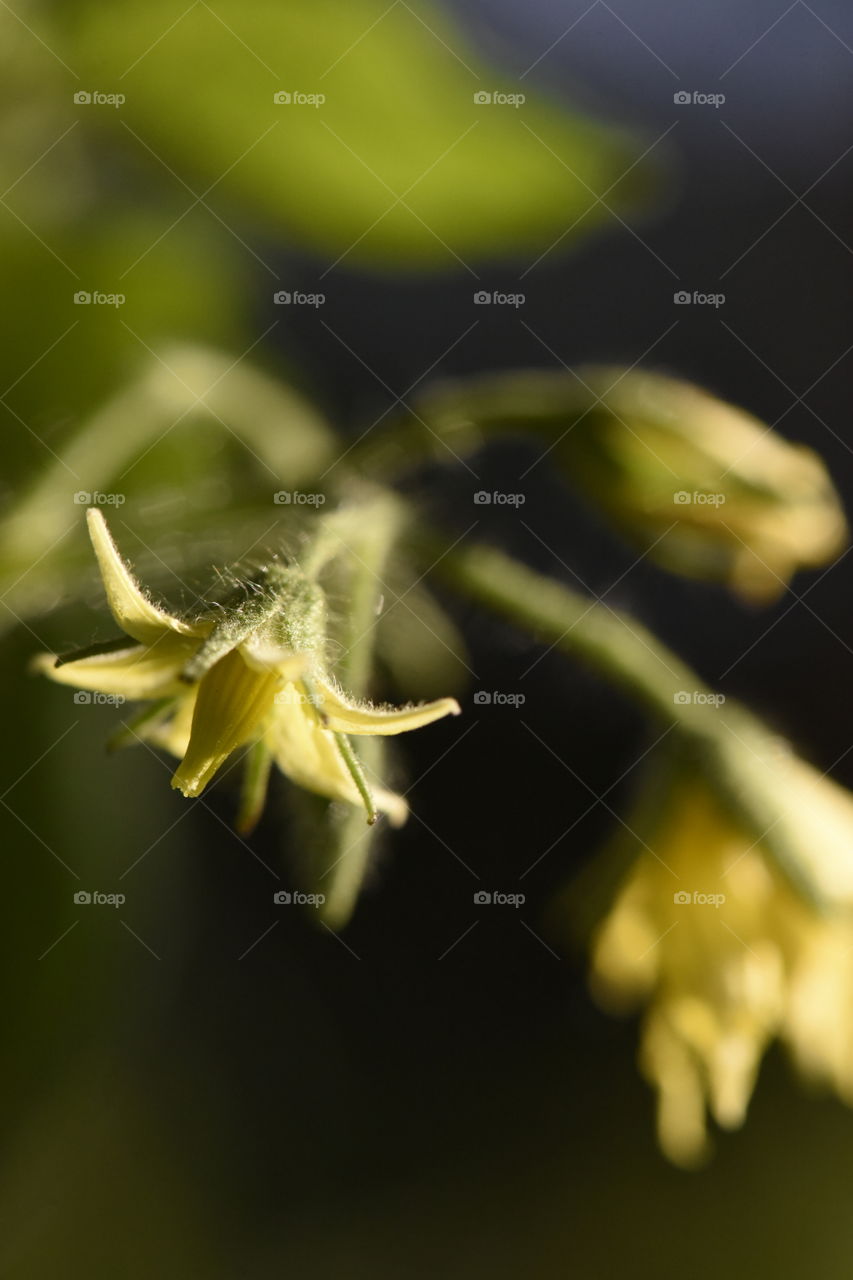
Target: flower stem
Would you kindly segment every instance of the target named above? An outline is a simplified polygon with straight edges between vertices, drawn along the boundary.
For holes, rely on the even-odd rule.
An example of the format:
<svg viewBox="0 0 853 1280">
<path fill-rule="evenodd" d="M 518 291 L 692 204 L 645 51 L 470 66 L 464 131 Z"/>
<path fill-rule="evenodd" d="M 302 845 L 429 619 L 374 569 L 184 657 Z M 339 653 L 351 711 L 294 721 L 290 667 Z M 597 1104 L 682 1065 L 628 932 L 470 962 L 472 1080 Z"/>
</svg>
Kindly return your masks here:
<svg viewBox="0 0 853 1280">
<path fill-rule="evenodd" d="M 441 544 L 432 538 L 422 543 L 438 575 L 454 588 L 517 625 L 551 647 L 578 659 L 620 688 L 679 736 L 680 757 L 703 777 L 738 824 L 775 859 L 794 887 L 816 907 L 826 906 L 825 894 L 817 883 L 800 840 L 784 816 L 779 793 L 780 777 L 776 764 L 788 747 L 744 707 L 713 695 L 686 664 L 663 645 L 650 631 L 623 613 L 541 575 L 495 549 L 479 545 L 437 554 Z"/>
<path fill-rule="evenodd" d="M 493 548 L 478 546 L 451 552 L 440 561 L 437 571 L 445 580 L 482 604 L 523 627 L 554 648 L 584 661 L 659 717 L 701 736 L 716 723 L 715 703 L 704 700 L 714 695 L 685 663 L 663 645 L 652 632 L 627 615 L 537 573 Z"/>
<path fill-rule="evenodd" d="M 379 430 L 367 433 L 350 452 L 349 463 L 369 476 L 395 476 L 427 461 L 451 462 L 470 455 L 494 439 L 514 436 L 552 443 L 566 436 L 573 426 L 600 405 L 600 398 L 588 383 L 601 371 L 592 366 L 573 376 L 564 371 L 517 371 L 442 382 L 417 398 L 412 409 L 389 421 Z M 619 381 L 620 370 L 613 370 L 611 381 Z"/>
</svg>

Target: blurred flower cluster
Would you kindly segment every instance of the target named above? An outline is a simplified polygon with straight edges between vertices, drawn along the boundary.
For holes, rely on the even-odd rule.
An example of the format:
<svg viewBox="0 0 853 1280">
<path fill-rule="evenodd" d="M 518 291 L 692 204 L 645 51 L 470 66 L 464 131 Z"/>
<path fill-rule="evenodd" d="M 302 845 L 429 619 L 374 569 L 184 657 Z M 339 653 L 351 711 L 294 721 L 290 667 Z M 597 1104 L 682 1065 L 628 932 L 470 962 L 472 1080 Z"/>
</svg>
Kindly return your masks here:
<svg viewBox="0 0 853 1280">
<path fill-rule="evenodd" d="M 706 1104 L 719 1124 L 730 1129 L 742 1124 L 764 1050 L 776 1036 L 787 1045 L 802 1073 L 834 1088 L 846 1103 L 853 1099 L 853 797 L 778 745 L 760 764 L 777 794 L 778 811 L 800 825 L 800 855 L 822 888 L 820 906 L 796 891 L 763 845 L 727 810 L 706 778 L 681 771 L 654 820 L 629 818 L 636 859 L 593 943 L 592 990 L 605 1007 L 619 1011 L 649 1005 L 643 1019 L 641 1057 L 642 1070 L 658 1090 L 658 1129 L 662 1147 L 677 1164 L 698 1164 L 707 1155 Z"/>
</svg>

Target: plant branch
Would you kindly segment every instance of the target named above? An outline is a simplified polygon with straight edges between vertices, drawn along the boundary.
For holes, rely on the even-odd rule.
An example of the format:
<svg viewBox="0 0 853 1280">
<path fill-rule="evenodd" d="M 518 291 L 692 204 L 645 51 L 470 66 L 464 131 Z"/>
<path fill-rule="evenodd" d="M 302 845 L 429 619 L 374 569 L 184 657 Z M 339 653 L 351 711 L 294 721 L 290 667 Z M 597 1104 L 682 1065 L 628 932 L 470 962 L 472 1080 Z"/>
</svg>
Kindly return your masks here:
<svg viewBox="0 0 853 1280">
<path fill-rule="evenodd" d="M 477 545 L 436 555 L 442 543 L 428 536 L 420 547 L 427 552 L 426 565 L 436 563 L 436 573 L 450 586 L 564 654 L 578 659 L 629 695 L 662 724 L 672 726 L 679 736 L 682 759 L 705 779 L 741 828 L 773 858 L 797 890 L 818 908 L 826 905 L 826 894 L 816 880 L 799 824 L 788 820 L 785 808 L 785 773 L 779 766 L 788 746 L 738 703 L 718 699 L 684 662 L 663 645 L 653 633 L 623 613 L 539 574 L 494 548 Z"/>
</svg>

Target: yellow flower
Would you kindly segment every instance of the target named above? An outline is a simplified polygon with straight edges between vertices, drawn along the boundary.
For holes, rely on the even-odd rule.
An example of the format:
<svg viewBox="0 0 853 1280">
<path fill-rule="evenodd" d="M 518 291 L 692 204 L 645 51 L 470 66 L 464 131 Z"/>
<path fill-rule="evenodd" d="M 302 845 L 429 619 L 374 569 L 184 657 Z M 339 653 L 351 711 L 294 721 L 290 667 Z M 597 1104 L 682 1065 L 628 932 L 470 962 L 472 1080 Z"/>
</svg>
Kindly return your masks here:
<svg viewBox="0 0 853 1280">
<path fill-rule="evenodd" d="M 686 382 L 651 373 L 594 367 L 580 371 L 585 386 L 602 399 L 565 434 L 558 451 L 571 476 L 626 534 L 650 547 L 652 557 L 674 571 L 698 578 L 721 580 L 747 599 L 763 602 L 780 596 L 796 569 L 821 566 L 841 551 L 848 533 L 841 504 L 821 459 L 806 447 L 793 445 L 746 412 Z"/>
<path fill-rule="evenodd" d="M 58 682 L 84 689 L 149 701 L 153 704 L 129 728 L 127 736 L 154 742 L 182 759 L 171 783 L 187 797 L 199 796 L 226 760 L 237 748 L 253 745 L 270 754 L 282 772 L 299 785 L 332 799 L 365 806 L 370 822 L 380 808 L 395 823 L 404 822 L 408 809 L 401 795 L 368 785 L 348 736 L 389 735 L 413 730 L 460 709 L 454 698 L 445 698 L 417 706 L 378 708 L 349 700 L 329 675 L 325 659 L 325 599 L 321 588 L 295 566 L 273 561 L 253 582 L 245 584 L 236 601 L 196 618 L 178 618 L 152 602 L 141 589 L 118 552 L 101 513 L 94 508 L 87 513 L 89 530 L 113 618 L 132 641 L 97 647 L 61 659 L 47 653 L 36 658 L 36 667 Z M 258 815 L 254 809 L 242 826 Z"/>
<path fill-rule="evenodd" d="M 742 1124 L 764 1050 L 774 1037 L 785 1042 L 802 1072 L 833 1087 L 846 1101 L 853 1102 L 853 813 L 853 797 L 793 756 L 779 755 L 765 763 L 777 783 L 779 821 L 801 826 L 813 881 L 827 896 L 829 909 L 822 913 L 798 894 L 762 845 L 743 832 L 704 780 L 691 774 L 675 785 L 664 811 L 594 940 L 590 984 L 599 1003 L 614 1011 L 647 1004 L 641 1031 L 640 1067 L 658 1092 L 658 1133 L 662 1148 L 673 1161 L 684 1166 L 699 1164 L 707 1154 L 706 1106 L 720 1125 L 732 1129 Z"/>
</svg>

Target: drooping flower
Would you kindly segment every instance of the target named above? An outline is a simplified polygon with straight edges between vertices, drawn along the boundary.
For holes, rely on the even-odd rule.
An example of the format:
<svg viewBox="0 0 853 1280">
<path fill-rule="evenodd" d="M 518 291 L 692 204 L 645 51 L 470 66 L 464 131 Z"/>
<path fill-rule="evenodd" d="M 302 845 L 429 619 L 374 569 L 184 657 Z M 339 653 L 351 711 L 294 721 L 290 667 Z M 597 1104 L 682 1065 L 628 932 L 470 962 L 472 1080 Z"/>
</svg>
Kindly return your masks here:
<svg viewBox="0 0 853 1280">
<path fill-rule="evenodd" d="M 228 758 L 240 748 L 249 747 L 249 768 L 263 793 L 270 757 L 294 783 L 332 799 L 365 807 L 369 822 L 382 809 L 396 825 L 406 820 L 407 806 L 402 796 L 368 783 L 349 736 L 399 734 L 460 711 L 452 697 L 408 707 L 375 707 L 349 699 L 330 674 L 325 654 L 326 610 L 323 589 L 297 566 L 275 560 L 237 591 L 232 600 L 193 617 L 178 617 L 154 603 L 142 590 L 115 546 L 101 512 L 94 508 L 87 513 L 89 530 L 112 615 L 129 640 L 98 646 L 65 657 L 43 654 L 35 659 L 36 668 L 62 684 L 151 703 L 126 729 L 122 737 L 157 744 L 182 759 L 171 783 L 187 797 L 199 796 Z M 247 831 L 259 814 L 262 794 L 241 814 L 240 828 Z"/>
<path fill-rule="evenodd" d="M 723 581 L 745 598 L 763 603 L 780 595 L 797 569 L 822 566 L 841 551 L 848 535 L 843 508 L 824 464 L 811 449 L 791 443 L 746 412 L 689 383 L 653 373 L 595 367 L 578 372 L 586 389 L 598 399 L 558 443 L 557 452 L 572 478 L 628 536 L 649 548 L 652 557 L 671 569 L 692 577 Z"/>
<path fill-rule="evenodd" d="M 822 912 L 799 894 L 771 857 L 765 842 L 754 840 L 727 811 L 706 779 L 692 773 L 675 785 L 654 830 L 646 833 L 633 868 L 597 934 L 592 955 L 591 988 L 602 1005 L 615 1011 L 646 1005 L 641 1032 L 640 1067 L 658 1092 L 658 1133 L 662 1148 L 673 1161 L 684 1166 L 699 1164 L 707 1154 L 706 1107 L 723 1128 L 736 1128 L 743 1122 L 763 1053 L 774 1037 L 784 1041 L 801 1072 L 834 1088 L 844 1100 L 853 1103 L 853 797 L 795 757 L 779 755 L 766 765 L 775 771 L 781 822 L 795 810 L 806 842 L 802 850 L 828 905 Z"/>
</svg>

